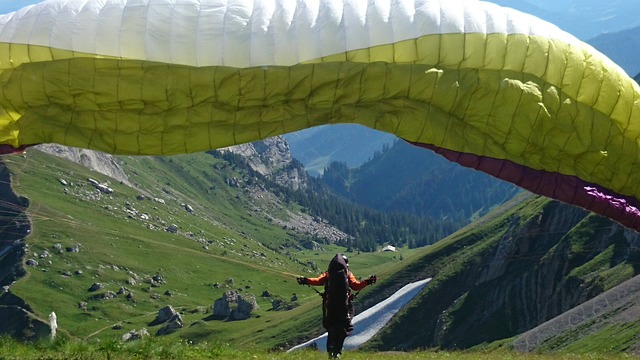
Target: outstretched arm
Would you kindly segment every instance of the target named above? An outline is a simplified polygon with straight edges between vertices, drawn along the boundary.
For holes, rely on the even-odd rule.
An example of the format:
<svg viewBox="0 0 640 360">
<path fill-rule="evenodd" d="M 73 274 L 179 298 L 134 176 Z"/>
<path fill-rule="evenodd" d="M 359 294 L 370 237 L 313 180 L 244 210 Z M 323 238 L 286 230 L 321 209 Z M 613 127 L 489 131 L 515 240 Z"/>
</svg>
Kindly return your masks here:
<svg viewBox="0 0 640 360">
<path fill-rule="evenodd" d="M 299 284 L 304 285 L 319 286 L 324 285 L 326 281 L 328 276 L 328 272 L 326 272 L 317 277 L 318 278 L 313 278 L 299 277 L 297 280 Z"/>
<path fill-rule="evenodd" d="M 375 283 L 377 279 L 378 278 L 374 275 L 362 281 L 358 281 L 353 274 L 350 271 L 349 276 L 349 285 L 351 289 L 357 291 L 361 290 L 367 286 Z"/>
</svg>

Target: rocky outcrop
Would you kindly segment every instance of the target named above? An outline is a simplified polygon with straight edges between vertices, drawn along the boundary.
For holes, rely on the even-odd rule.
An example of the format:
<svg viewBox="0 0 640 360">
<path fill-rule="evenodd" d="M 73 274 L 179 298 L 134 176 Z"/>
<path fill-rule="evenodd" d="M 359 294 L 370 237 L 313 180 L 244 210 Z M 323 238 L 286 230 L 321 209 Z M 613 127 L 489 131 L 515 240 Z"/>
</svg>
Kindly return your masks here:
<svg viewBox="0 0 640 360">
<path fill-rule="evenodd" d="M 306 187 L 308 181 L 307 174 L 302 165 L 298 166 L 290 166 L 293 161 L 288 142 L 281 136 L 276 136 L 264 140 L 251 143 L 237 145 L 218 150 L 222 152 L 228 151 L 245 157 L 253 170 L 266 177 L 272 179 L 281 185 L 296 190 Z"/>
<path fill-rule="evenodd" d="M 123 169 L 115 159 L 115 157 L 109 154 L 91 150 L 71 147 L 55 144 L 44 144 L 36 146 L 39 150 L 74 162 L 82 165 L 90 169 L 108 176 L 116 180 L 131 186 L 127 175 Z"/>
<path fill-rule="evenodd" d="M 24 245 L 24 238 L 31 233 L 31 225 L 25 211 L 29 204 L 28 199 L 16 195 L 11 187 L 11 178 L 9 173 L 2 163 L 0 163 L 0 199 L 3 199 L 0 203 L 0 238 L 0 287 L 4 286 L 8 286 L 20 277 L 24 275 L 21 262 L 25 252 Z"/>
<path fill-rule="evenodd" d="M 228 151 L 245 157 L 253 170 L 267 177 L 271 176 L 274 172 L 283 168 L 291 162 L 292 158 L 288 144 L 284 138 L 280 136 L 277 136 L 260 141 L 236 145 L 218 150 L 222 152 Z"/>
<path fill-rule="evenodd" d="M 30 306 L 11 292 L 11 287 L 17 279 L 25 275 L 22 263 L 26 252 L 24 238 L 31 233 L 31 225 L 25 211 L 29 204 L 28 199 L 16 195 L 11 187 L 11 177 L 4 165 L 0 163 L 0 199 L 4 200 L 0 204 L 0 246 L 0 335 L 7 335 L 23 341 L 34 341 L 49 336 L 50 332 L 49 324 L 35 316 Z"/>
<path fill-rule="evenodd" d="M 48 323 L 35 317 L 32 313 L 19 306 L 6 306 L 0 305 L 0 319 L 2 319 L 0 326 L 0 333 L 10 336 L 21 341 L 33 341 L 46 338 L 50 335 L 50 327 Z"/>
</svg>

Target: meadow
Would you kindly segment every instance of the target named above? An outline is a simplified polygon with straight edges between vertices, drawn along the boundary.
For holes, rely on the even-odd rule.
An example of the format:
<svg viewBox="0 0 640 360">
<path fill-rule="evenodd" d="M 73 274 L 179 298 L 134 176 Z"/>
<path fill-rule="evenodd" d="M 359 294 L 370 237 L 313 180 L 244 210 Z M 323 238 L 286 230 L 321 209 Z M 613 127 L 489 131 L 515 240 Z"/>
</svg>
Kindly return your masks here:
<svg viewBox="0 0 640 360">
<path fill-rule="evenodd" d="M 151 338 L 125 343 L 118 341 L 109 341 L 101 343 L 91 343 L 66 339 L 47 340 L 31 344 L 19 343 L 7 337 L 0 339 L 0 359 L 6 360 L 31 359 L 111 359 L 115 360 L 124 359 L 232 359 L 315 360 L 326 359 L 326 353 L 313 350 L 304 350 L 287 353 L 283 351 L 268 351 L 250 348 L 236 349 L 225 343 L 215 344 L 201 343 L 192 345 L 187 341 L 174 341 L 165 339 Z M 542 354 L 518 353 L 501 350 L 491 351 L 450 351 L 422 350 L 424 351 L 395 352 L 346 351 L 341 358 L 356 360 L 383 359 L 416 360 L 494 360 L 498 359 L 509 360 L 609 360 L 634 359 L 634 356 L 626 354 L 586 353 L 581 354 L 571 353 L 552 353 Z"/>
</svg>

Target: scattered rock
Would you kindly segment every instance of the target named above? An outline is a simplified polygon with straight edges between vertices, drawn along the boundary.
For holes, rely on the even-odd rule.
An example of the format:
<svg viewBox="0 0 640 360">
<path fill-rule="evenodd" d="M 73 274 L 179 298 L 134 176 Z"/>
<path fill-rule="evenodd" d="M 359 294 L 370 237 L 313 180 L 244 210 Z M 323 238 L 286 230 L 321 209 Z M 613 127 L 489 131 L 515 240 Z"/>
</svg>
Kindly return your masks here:
<svg viewBox="0 0 640 360">
<path fill-rule="evenodd" d="M 297 302 L 287 302 L 282 299 L 274 299 L 272 302 L 272 310 L 277 311 L 289 311 L 301 305 L 296 301 Z"/>
<path fill-rule="evenodd" d="M 98 190 L 103 193 L 108 194 L 109 194 L 113 193 L 113 189 L 104 184 L 101 184 L 97 181 L 93 179 L 89 178 L 88 181 L 91 185 L 92 185 Z"/>
<path fill-rule="evenodd" d="M 269 291 L 265 290 L 265 292 L 264 290 L 261 296 L 264 297 L 271 297 L 271 293 Z"/>
<path fill-rule="evenodd" d="M 93 283 L 89 289 L 88 290 L 88 291 L 93 292 L 99 290 L 103 288 L 103 285 L 100 283 Z"/>
<path fill-rule="evenodd" d="M 165 231 L 170 233 L 174 233 L 174 234 L 178 232 L 178 226 L 174 224 L 172 224 L 166 228 L 165 227 Z"/>
<path fill-rule="evenodd" d="M 80 251 L 81 244 L 76 244 L 66 248 L 66 251 L 69 252 L 76 253 Z"/>
<path fill-rule="evenodd" d="M 168 320 L 166 325 L 161 328 L 157 331 L 156 335 L 166 335 L 174 332 L 179 329 L 183 327 L 183 321 L 180 314 L 175 314 L 173 317 Z"/>
<path fill-rule="evenodd" d="M 37 267 L 38 266 L 38 262 L 36 260 L 32 259 L 28 259 L 26 263 L 26 265 L 34 267 Z"/>
<path fill-rule="evenodd" d="M 124 342 L 142 339 L 144 337 L 148 337 L 149 335 L 148 331 L 144 328 L 143 328 L 138 331 L 134 330 L 133 330 L 123 335 L 122 340 Z"/>
<path fill-rule="evenodd" d="M 194 212 L 194 210 L 192 206 L 188 204 L 182 204 L 183 208 L 189 213 L 193 214 Z"/>
<path fill-rule="evenodd" d="M 81 302 L 78 304 L 78 308 L 79 308 L 84 311 L 88 311 L 88 303 L 86 302 Z"/>
<path fill-rule="evenodd" d="M 280 299 L 275 299 L 273 300 L 272 301 L 272 310 L 276 311 L 281 310 L 282 305 L 285 303 L 284 300 Z"/>
<path fill-rule="evenodd" d="M 114 298 L 117 297 L 117 294 L 112 291 L 106 291 L 106 292 L 100 295 L 97 295 L 95 296 L 100 298 L 98 299 L 105 300 L 109 300 Z"/>
</svg>

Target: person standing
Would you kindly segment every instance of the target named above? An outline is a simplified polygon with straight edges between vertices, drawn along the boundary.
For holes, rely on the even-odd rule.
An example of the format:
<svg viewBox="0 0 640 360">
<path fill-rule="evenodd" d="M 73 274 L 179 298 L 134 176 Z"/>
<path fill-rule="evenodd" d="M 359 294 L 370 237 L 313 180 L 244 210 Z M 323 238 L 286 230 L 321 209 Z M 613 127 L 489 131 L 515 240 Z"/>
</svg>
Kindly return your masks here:
<svg viewBox="0 0 640 360">
<path fill-rule="evenodd" d="M 353 333 L 353 326 L 352 322 L 355 312 L 351 290 L 359 291 L 363 289 L 367 286 L 375 283 L 378 280 L 375 274 L 362 281 L 358 281 L 349 268 L 347 256 L 340 254 L 336 254 L 329 264 L 328 270 L 316 278 L 298 277 L 297 281 L 300 285 L 319 286 L 324 286 L 326 290 L 322 293 L 323 301 L 323 327 L 328 331 L 327 346 L 327 351 L 330 358 L 340 358 L 345 338 Z"/>
</svg>

